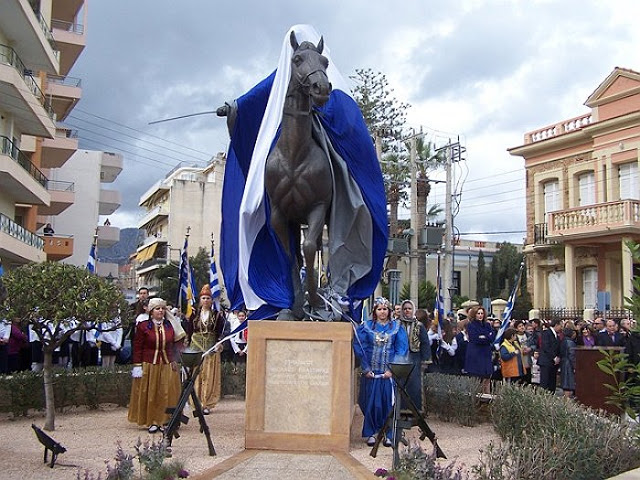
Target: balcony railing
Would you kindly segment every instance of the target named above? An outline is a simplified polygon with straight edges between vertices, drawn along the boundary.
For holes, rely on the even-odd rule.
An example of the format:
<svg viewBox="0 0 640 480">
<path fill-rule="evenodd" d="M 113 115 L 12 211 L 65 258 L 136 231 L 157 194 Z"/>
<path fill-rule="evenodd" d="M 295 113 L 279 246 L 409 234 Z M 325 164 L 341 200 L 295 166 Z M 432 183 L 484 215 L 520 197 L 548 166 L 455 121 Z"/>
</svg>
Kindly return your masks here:
<svg viewBox="0 0 640 480">
<path fill-rule="evenodd" d="M 13 159 L 21 166 L 39 183 L 45 188 L 48 188 L 48 180 L 44 174 L 18 149 L 8 137 L 0 136 L 1 150 L 2 154 L 10 156 Z"/>
<path fill-rule="evenodd" d="M 5 45 L 0 44 L 0 63 L 13 66 L 23 78 L 28 88 L 36 97 L 47 113 L 50 118 L 53 119 L 54 113 L 52 107 L 32 75 L 34 73 L 26 67 L 13 48 Z"/>
<path fill-rule="evenodd" d="M 74 192 L 74 182 L 59 181 L 49 180 L 47 183 L 47 189 L 50 191 L 73 192 Z"/>
<path fill-rule="evenodd" d="M 640 200 L 622 200 L 612 202 L 580 207 L 549 213 L 549 235 L 565 235 L 575 233 L 588 233 L 603 229 L 626 227 L 635 227 L 640 228 Z"/>
<path fill-rule="evenodd" d="M 56 132 L 55 136 L 58 138 L 78 138 L 78 130 L 69 128 L 63 126 L 57 125 L 56 128 Z"/>
<path fill-rule="evenodd" d="M 590 113 L 584 115 L 560 122 L 525 134 L 525 144 L 529 144 L 555 137 L 573 131 L 580 129 L 585 126 L 591 124 L 594 120 Z"/>
<path fill-rule="evenodd" d="M 44 241 L 36 234 L 27 230 L 13 221 L 8 217 L 0 213 L 0 231 L 5 233 L 27 244 L 40 250 L 44 250 Z"/>
<path fill-rule="evenodd" d="M 40 12 L 33 10 L 36 16 L 46 39 L 50 45 L 53 50 L 56 57 L 59 61 L 59 50 L 54 39 L 53 34 L 46 21 Z"/>
<path fill-rule="evenodd" d="M 54 83 L 60 85 L 71 87 L 81 87 L 81 79 L 73 77 L 68 76 L 52 75 L 47 75 L 47 79 L 50 83 Z"/>
<path fill-rule="evenodd" d="M 534 224 L 534 245 L 548 245 L 556 243 L 548 238 L 548 227 L 547 223 L 542 223 L 538 224 Z"/>
<path fill-rule="evenodd" d="M 52 27 L 56 29 L 61 30 L 80 35 L 84 34 L 84 27 L 82 24 L 75 22 L 70 22 L 54 19 L 52 21 Z"/>
</svg>

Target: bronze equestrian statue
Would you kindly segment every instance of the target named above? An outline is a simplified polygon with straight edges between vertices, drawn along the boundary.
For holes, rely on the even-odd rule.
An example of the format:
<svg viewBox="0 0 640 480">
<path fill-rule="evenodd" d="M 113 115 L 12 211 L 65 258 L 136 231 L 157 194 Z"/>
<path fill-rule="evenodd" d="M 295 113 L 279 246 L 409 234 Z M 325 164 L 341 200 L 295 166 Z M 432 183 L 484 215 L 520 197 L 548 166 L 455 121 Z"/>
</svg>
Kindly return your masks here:
<svg viewBox="0 0 640 480">
<path fill-rule="evenodd" d="M 226 288 L 233 308 L 254 294 L 247 291 L 246 283 L 252 280 L 264 304 L 272 306 L 278 319 L 340 319 L 341 312 L 351 308 L 372 293 L 379 279 L 387 240 L 386 202 L 380 169 L 371 140 L 359 110 L 339 79 L 340 91 L 335 92 L 328 73 L 330 66 L 322 36 L 317 42 L 299 41 L 293 28 L 287 39 L 293 53 L 289 58 L 282 57 L 278 71 L 290 70 L 288 81 L 280 80 L 286 91 L 275 86 L 279 80 L 274 73 L 232 104 L 228 103 L 216 110 L 219 116 L 225 116 L 232 140 L 228 155 L 223 188 L 222 265 Z M 243 242 L 244 200 L 262 186 L 251 182 L 252 168 L 263 174 L 264 195 L 267 201 L 253 210 L 264 216 L 265 227 L 251 239 L 251 245 L 277 243 L 286 257 L 286 262 L 272 245 L 238 260 L 238 242 Z M 274 93 L 285 96 L 277 131 L 262 164 L 257 164 L 254 150 L 259 148 L 261 130 L 268 121 L 267 112 Z M 319 292 L 316 253 L 322 249 L 325 224 L 328 233 L 327 288 Z M 248 124 L 249 135 L 235 127 L 237 122 Z M 356 146 L 353 152 L 338 143 L 346 137 L 349 147 Z M 249 263 L 248 272 L 242 280 L 239 272 Z M 303 265 L 305 270 L 304 285 L 299 276 Z M 282 293 L 287 285 L 291 288 L 290 293 Z M 270 281 L 273 285 L 273 293 L 269 291 Z M 290 295 L 288 303 L 281 299 Z M 257 309 L 246 302 L 250 310 Z"/>
</svg>

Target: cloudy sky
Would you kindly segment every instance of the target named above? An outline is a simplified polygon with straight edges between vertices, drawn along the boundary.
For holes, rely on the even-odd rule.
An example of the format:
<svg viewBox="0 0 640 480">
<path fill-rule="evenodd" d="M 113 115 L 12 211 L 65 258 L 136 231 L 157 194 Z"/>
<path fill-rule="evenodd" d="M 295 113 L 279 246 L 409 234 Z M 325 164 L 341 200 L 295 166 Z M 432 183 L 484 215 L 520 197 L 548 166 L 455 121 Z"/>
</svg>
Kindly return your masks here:
<svg viewBox="0 0 640 480">
<path fill-rule="evenodd" d="M 87 46 L 70 75 L 82 78 L 83 98 L 65 123 L 80 131 L 81 148 L 119 152 L 124 155 L 124 170 L 113 186 L 123 193 L 123 205 L 109 220 L 120 228 L 135 226 L 143 211 L 137 206 L 139 196 L 177 164 L 201 164 L 229 146 L 224 121 L 211 114 L 154 125 L 148 122 L 212 109 L 244 93 L 276 67 L 284 35 L 293 24 L 311 23 L 324 37 L 336 66 L 346 78 L 358 68 L 371 68 L 386 74 L 398 100 L 409 103 L 408 126 L 425 132 L 436 145 L 458 137 L 466 150 L 466 161 L 455 166 L 456 182 L 461 203 L 455 222 L 464 238 L 521 241 L 525 225 L 525 199 L 523 159 L 510 156 L 505 149 L 523 144 L 523 133 L 588 112 L 583 103 L 615 66 L 640 70 L 640 2 L 634 0 L 497 1 L 374 1 L 352 0 L 312 2 L 238 0 L 231 2 L 203 0 L 91 0 L 88 7 Z M 434 187 L 430 203 L 444 204 L 443 186 Z M 435 173 L 433 178 L 444 178 L 444 173 Z"/>
</svg>

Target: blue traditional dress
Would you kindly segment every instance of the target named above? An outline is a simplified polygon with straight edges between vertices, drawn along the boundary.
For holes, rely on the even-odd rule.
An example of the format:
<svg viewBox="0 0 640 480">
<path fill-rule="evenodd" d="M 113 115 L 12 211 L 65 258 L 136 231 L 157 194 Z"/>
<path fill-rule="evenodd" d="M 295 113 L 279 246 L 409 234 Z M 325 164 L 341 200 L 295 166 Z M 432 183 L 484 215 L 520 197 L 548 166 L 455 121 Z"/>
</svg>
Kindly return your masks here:
<svg viewBox="0 0 640 480">
<path fill-rule="evenodd" d="M 354 352 L 360 360 L 363 374 L 361 380 L 358 403 L 364 416 L 362 435 L 368 437 L 375 435 L 384 425 L 386 419 L 393 407 L 394 401 L 393 378 L 368 378 L 364 375 L 370 371 L 379 376 L 389 369 L 387 364 L 406 359 L 408 351 L 408 339 L 405 330 L 401 327 L 399 322 L 394 320 L 384 324 L 369 319 L 358 327 L 354 341 Z M 388 435 L 390 438 L 391 430 Z"/>
</svg>

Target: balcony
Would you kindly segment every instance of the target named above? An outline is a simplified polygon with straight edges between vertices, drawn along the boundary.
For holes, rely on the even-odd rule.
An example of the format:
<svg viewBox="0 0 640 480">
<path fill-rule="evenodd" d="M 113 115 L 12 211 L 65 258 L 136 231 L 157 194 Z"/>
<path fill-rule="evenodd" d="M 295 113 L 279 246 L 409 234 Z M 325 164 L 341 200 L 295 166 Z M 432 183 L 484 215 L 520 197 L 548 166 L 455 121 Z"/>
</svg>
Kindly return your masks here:
<svg viewBox="0 0 640 480">
<path fill-rule="evenodd" d="M 48 75 L 46 81 L 45 92 L 51 103 L 52 108 L 56 116 L 57 121 L 63 121 L 70 113 L 80 99 L 82 94 L 81 84 L 81 80 L 73 77 L 53 75 Z"/>
<path fill-rule="evenodd" d="M 12 263 L 20 265 L 31 262 L 43 262 L 46 258 L 43 240 L 36 234 L 27 230 L 13 221 L 8 217 L 0 213 L 0 257 L 8 259 Z"/>
<path fill-rule="evenodd" d="M 136 275 L 138 276 L 146 274 L 150 272 L 166 265 L 168 259 L 160 257 L 157 257 L 146 260 L 138 265 L 136 269 Z"/>
<path fill-rule="evenodd" d="M 0 17 L 0 28 L 5 38 L 10 38 L 14 45 L 19 49 L 20 53 L 28 63 L 29 68 L 36 70 L 41 70 L 51 74 L 59 73 L 59 53 L 51 32 L 47 23 L 39 12 L 37 12 L 24 1 L 16 0 L 2 0 L 2 13 Z"/>
<path fill-rule="evenodd" d="M 102 152 L 101 159 L 100 181 L 104 183 L 113 183 L 123 169 L 123 159 L 121 154 L 119 154 L 108 152 Z"/>
<path fill-rule="evenodd" d="M 165 218 L 169 216 L 169 208 L 165 204 L 161 204 L 156 206 L 147 212 L 138 223 L 138 228 L 142 229 L 153 221 L 158 220 Z"/>
<path fill-rule="evenodd" d="M 530 144 L 556 137 L 568 133 L 579 130 L 584 127 L 589 125 L 594 122 L 593 116 L 589 113 L 542 128 L 525 134 L 525 144 Z"/>
<path fill-rule="evenodd" d="M 47 189 L 50 194 L 50 206 L 40 206 L 38 209 L 38 215 L 58 215 L 75 203 L 75 186 L 73 182 L 55 181 L 49 180 L 47 183 Z"/>
<path fill-rule="evenodd" d="M 33 76 L 33 72 L 27 68 L 14 49 L 8 46 L 0 44 L 0 95 L 4 112 L 10 114 L 14 121 L 18 130 L 25 134 L 43 137 L 53 138 L 55 134 L 55 126 L 53 110 Z"/>
<path fill-rule="evenodd" d="M 44 252 L 46 253 L 48 261 L 59 261 L 73 255 L 74 241 L 73 236 L 52 235 L 54 236 L 45 236 L 41 237 L 44 243 Z"/>
<path fill-rule="evenodd" d="M 85 47 L 86 43 L 86 38 L 84 26 L 75 20 L 71 21 L 67 21 L 60 19 L 52 19 L 52 28 L 53 36 L 60 52 L 60 74 L 67 75 L 75 63 Z"/>
<path fill-rule="evenodd" d="M 111 215 L 120 207 L 121 203 L 121 195 L 119 191 L 102 189 L 101 188 L 99 196 L 99 215 Z"/>
<path fill-rule="evenodd" d="M 120 228 L 108 225 L 104 225 L 102 226 L 98 226 L 98 246 L 99 248 L 112 246 L 120 240 Z"/>
<path fill-rule="evenodd" d="M 58 168 L 62 167 L 78 148 L 78 144 L 77 131 L 65 127 L 57 126 L 54 139 L 44 139 L 42 143 L 42 153 L 41 166 L 44 168 Z"/>
<path fill-rule="evenodd" d="M 12 199 L 16 203 L 22 203 L 38 205 L 48 205 L 50 202 L 50 195 L 47 189 L 48 181 L 42 172 L 31 163 L 27 156 L 22 153 L 7 137 L 0 136 L 0 189 Z"/>
<path fill-rule="evenodd" d="M 640 233 L 640 200 L 622 200 L 573 208 L 549 213 L 549 225 L 548 236 L 554 240 L 567 239 L 589 238 L 630 233 L 635 234 Z"/>
<path fill-rule="evenodd" d="M 58 19 L 69 22 L 73 22 L 78 15 L 82 7 L 84 6 L 85 0 L 65 0 L 63 1 L 54 1 L 52 5 L 52 17 Z"/>
</svg>

